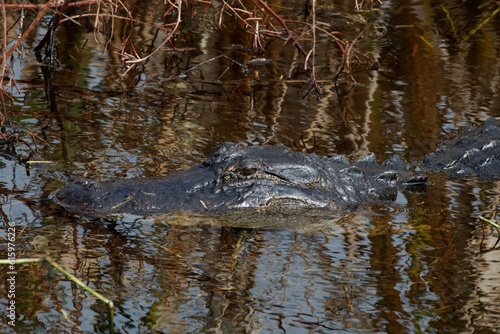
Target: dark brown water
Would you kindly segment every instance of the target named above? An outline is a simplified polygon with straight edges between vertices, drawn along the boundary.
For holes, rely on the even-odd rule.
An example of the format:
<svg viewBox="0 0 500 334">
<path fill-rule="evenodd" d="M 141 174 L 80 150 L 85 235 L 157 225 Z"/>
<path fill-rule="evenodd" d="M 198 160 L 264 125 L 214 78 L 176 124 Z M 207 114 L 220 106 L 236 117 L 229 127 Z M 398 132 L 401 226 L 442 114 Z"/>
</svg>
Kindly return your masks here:
<svg viewBox="0 0 500 334">
<path fill-rule="evenodd" d="M 382 71 L 368 70 L 371 64 L 362 61 L 354 72 L 355 86 L 344 75 L 336 88 L 334 81 L 342 55 L 336 44 L 324 33 L 318 32 L 316 57 L 317 75 L 323 94 L 309 93 L 302 59 L 293 47 L 277 41 L 262 55 L 235 50 L 234 45 L 252 45 L 252 38 L 243 34 L 237 22 L 228 20 L 225 32 L 216 28 L 208 11 L 202 21 L 186 20 L 180 28 L 177 47 L 188 51 L 173 52 L 167 47 L 154 54 L 144 66 L 125 73 L 117 54 L 131 27 L 117 20 L 111 42 L 93 31 L 93 17 L 80 26 L 65 24 L 57 30 L 61 68 L 55 77 L 57 110 L 47 106 L 41 73 L 31 50 L 45 33 L 43 26 L 28 43 L 23 59 L 17 53 L 12 69 L 20 90 L 4 87 L 14 98 L 8 118 L 34 134 L 16 147 L 16 154 L 25 157 L 36 147 L 39 157 L 55 164 L 28 167 L 4 156 L 0 157 L 0 231 L 1 255 L 6 258 L 7 223 L 15 222 L 17 258 L 49 256 L 116 304 L 115 331 L 122 333 L 361 333 L 497 333 L 500 329 L 500 251 L 494 247 L 499 233 L 477 220 L 479 215 L 499 220 L 499 183 L 449 179 L 433 174 L 425 194 L 400 193 L 394 205 L 371 205 L 343 218 L 288 216 L 285 224 L 276 217 L 260 213 L 250 216 L 260 228 L 248 229 L 223 228 L 211 218 L 185 215 L 148 220 L 127 218 L 117 222 L 88 221 L 65 212 L 46 198 L 63 183 L 54 171 L 63 171 L 98 179 L 164 175 L 202 162 L 220 142 L 235 141 L 250 144 L 283 144 L 292 149 L 326 155 L 341 153 L 352 159 L 374 152 L 381 161 L 396 152 L 408 161 L 418 161 L 455 131 L 481 122 L 489 116 L 500 117 L 500 15 L 485 20 L 500 6 L 499 2 L 385 1 L 374 11 L 355 13 L 353 0 L 319 4 L 317 18 L 332 31 L 342 31 L 348 41 L 366 29 L 356 48 L 381 63 Z M 106 332 L 109 324 L 106 306 L 44 264 L 16 265 L 16 328 L 8 327 L 4 313 L 7 306 L 7 266 L 0 266 L 0 312 L 2 333 L 74 332 L 79 333 Z M 171 78 L 222 53 L 242 63 L 255 58 L 272 58 L 272 63 L 249 67 L 248 72 L 225 58 L 218 58 L 176 79 Z M 290 20 L 304 19 L 303 1 L 268 1 Z M 132 39 L 140 52 L 162 42 L 153 29 L 137 28 Z M 155 3 L 145 1 L 135 8 L 141 21 L 163 23 L 162 12 L 151 16 Z M 223 222 L 242 220 L 249 218 L 233 216 Z M 33 20 L 34 14 L 28 11 L 26 21 Z M 19 12 L 10 12 L 13 23 Z"/>
</svg>

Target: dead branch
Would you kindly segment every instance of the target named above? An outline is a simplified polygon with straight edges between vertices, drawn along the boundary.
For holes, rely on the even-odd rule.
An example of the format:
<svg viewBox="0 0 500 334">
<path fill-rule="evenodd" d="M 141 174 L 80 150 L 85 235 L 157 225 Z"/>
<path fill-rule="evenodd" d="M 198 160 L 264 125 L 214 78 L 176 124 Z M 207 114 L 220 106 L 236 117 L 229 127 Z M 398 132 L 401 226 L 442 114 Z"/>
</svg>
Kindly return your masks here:
<svg viewBox="0 0 500 334">
<path fill-rule="evenodd" d="M 0 3 L 0 8 L 11 9 L 17 9 L 21 10 L 26 9 L 43 9 L 48 4 L 6 4 L 2 3 L 5 1 L 2 1 L 1 5 Z M 99 2 L 99 0 L 87 0 L 83 1 L 79 1 L 73 2 L 68 4 L 68 7 L 75 7 L 85 5 L 90 5 Z M 52 3 L 52 1 L 49 1 L 50 5 L 50 9 L 54 9 L 62 7 L 64 4 L 64 2 L 60 2 Z"/>
</svg>

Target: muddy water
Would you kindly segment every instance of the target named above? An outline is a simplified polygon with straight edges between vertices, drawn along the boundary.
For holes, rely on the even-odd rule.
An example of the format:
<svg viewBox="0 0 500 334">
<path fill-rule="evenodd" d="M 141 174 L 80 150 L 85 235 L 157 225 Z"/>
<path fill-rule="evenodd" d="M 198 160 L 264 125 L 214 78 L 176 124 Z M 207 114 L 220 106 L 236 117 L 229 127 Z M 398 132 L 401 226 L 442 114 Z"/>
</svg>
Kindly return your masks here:
<svg viewBox="0 0 500 334">
<path fill-rule="evenodd" d="M 176 53 L 166 48 L 154 54 L 144 66 L 125 73 L 117 54 L 131 27 L 117 20 L 110 44 L 101 43 L 105 37 L 92 34 L 93 19 L 80 26 L 66 24 L 57 31 L 61 67 L 53 80 L 58 87 L 56 105 L 48 108 L 39 67 L 30 51 L 12 65 L 19 89 L 8 90 L 15 98 L 9 118 L 34 135 L 15 147 L 15 155 L 28 158 L 30 148 L 37 149 L 38 157 L 55 163 L 30 167 L 2 154 L 0 176 L 1 226 L 15 222 L 17 257 L 49 256 L 116 304 L 115 331 L 122 333 L 179 333 L 194 332 L 241 333 L 426 332 L 498 333 L 500 267 L 498 250 L 493 248 L 499 233 L 477 220 L 479 215 L 498 220 L 500 190 L 497 182 L 452 179 L 433 174 L 426 194 L 400 193 L 395 204 L 366 206 L 343 217 L 286 216 L 286 225 L 277 217 L 260 212 L 250 215 L 259 228 L 238 229 L 216 226 L 249 218 L 234 216 L 218 221 L 211 217 L 180 215 L 146 220 L 127 218 L 116 222 L 90 220 L 67 213 L 47 198 L 62 182 L 56 170 L 99 179 L 165 175 L 200 163 L 223 140 L 250 144 L 282 144 L 295 150 L 327 155 L 342 153 L 353 159 L 375 152 L 380 160 L 397 153 L 408 161 L 419 161 L 442 140 L 462 128 L 482 122 L 488 116 L 500 117 L 500 25 L 498 16 L 483 23 L 498 6 L 498 2 L 455 4 L 437 1 L 385 1 L 374 11 L 355 13 L 352 1 L 335 1 L 317 8 L 317 20 L 330 24 L 330 31 L 343 31 L 345 40 L 352 40 L 366 29 L 357 46 L 360 63 L 354 68 L 353 79 L 343 75 L 334 85 L 342 54 L 336 44 L 324 33 L 317 33 L 316 69 L 323 95 L 310 94 L 302 59 L 293 47 L 274 40 L 264 55 L 242 51 L 233 45 L 252 46 L 252 39 L 236 21 L 225 20 L 226 30 L 214 29 L 212 13 L 204 12 L 203 20 L 186 20 L 180 27 Z M 107 332 L 109 324 L 105 306 L 53 270 L 40 264 L 17 266 L 16 287 L 16 330 L 21 333 L 42 332 Z M 131 37 L 138 51 L 161 43 L 162 36 L 142 27 Z M 270 2 L 292 21 L 304 19 L 303 1 Z M 2 315 L 7 305 L 7 266 L 1 266 L 0 302 L 2 319 L 1 332 L 13 332 Z M 162 13 L 151 16 L 154 5 L 149 2 L 135 9 L 143 22 L 163 22 Z M 222 54 L 242 64 L 254 58 L 273 59 L 243 68 L 225 58 L 218 58 L 177 78 L 180 73 Z M 372 70 L 363 53 L 380 62 L 380 71 Z M 2 257 L 6 257 L 6 228 L 0 231 Z M 26 47 L 31 50 L 45 32 L 42 27 Z"/>
</svg>

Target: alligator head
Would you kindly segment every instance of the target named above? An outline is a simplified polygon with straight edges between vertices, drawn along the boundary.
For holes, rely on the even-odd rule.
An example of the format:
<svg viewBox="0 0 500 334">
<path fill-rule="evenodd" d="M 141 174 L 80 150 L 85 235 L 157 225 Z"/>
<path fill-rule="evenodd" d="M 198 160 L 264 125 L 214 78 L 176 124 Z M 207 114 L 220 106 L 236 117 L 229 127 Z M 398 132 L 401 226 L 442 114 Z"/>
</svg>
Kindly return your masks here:
<svg viewBox="0 0 500 334">
<path fill-rule="evenodd" d="M 55 201 L 71 211 L 103 215 L 126 213 L 141 215 L 161 214 L 176 211 L 201 212 L 214 212 L 233 209 L 256 208 L 265 208 L 273 206 L 324 208 L 332 210 L 343 209 L 351 209 L 360 203 L 394 199 L 398 188 L 425 184 L 426 177 L 409 173 L 399 158 L 394 157 L 379 165 L 373 156 L 369 156 L 351 165 L 344 156 L 335 156 L 330 158 L 290 151 L 284 147 L 276 146 L 260 146 L 246 147 L 232 143 L 224 143 L 218 147 L 205 162 L 192 169 L 175 173 L 165 178 L 145 179 L 114 180 L 99 182 L 80 180 L 70 182 L 54 194 Z"/>
</svg>

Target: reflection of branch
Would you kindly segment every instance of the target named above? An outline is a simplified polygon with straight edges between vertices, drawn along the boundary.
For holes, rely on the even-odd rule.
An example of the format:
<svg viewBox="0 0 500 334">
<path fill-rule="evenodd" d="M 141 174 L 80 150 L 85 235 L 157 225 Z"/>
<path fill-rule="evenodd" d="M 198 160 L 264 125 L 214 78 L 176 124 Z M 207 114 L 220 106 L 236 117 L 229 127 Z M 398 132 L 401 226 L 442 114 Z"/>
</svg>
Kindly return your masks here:
<svg viewBox="0 0 500 334">
<path fill-rule="evenodd" d="M 306 58 L 305 63 L 308 64 L 310 59 L 311 59 L 310 63 L 312 64 L 311 67 L 311 80 L 315 88 L 318 95 L 322 95 L 322 91 L 320 87 L 317 82 L 316 77 L 315 59 L 316 53 L 315 54 L 316 48 L 316 0 L 312 0 L 312 27 L 313 43 L 311 49 Z"/>
<path fill-rule="evenodd" d="M 139 57 L 139 55 L 134 50 L 134 55 L 122 51 L 122 57 L 127 60 L 124 61 L 126 67 L 128 67 L 126 71 L 121 76 L 125 76 L 136 64 L 147 60 L 161 49 L 165 45 L 170 42 L 172 37 L 178 28 L 181 22 L 182 14 L 182 0 L 176 0 L 177 5 L 171 5 L 177 9 L 177 19 L 171 31 L 167 34 L 167 38 L 156 48 L 143 57 Z"/>
<path fill-rule="evenodd" d="M 275 18 L 280 24 L 283 28 L 287 34 L 287 39 L 292 41 L 297 50 L 307 59 L 305 60 L 310 62 L 308 63 L 309 67 L 313 67 L 313 65 L 311 61 L 306 58 L 308 54 L 302 47 L 298 42 L 298 41 L 295 37 L 293 32 L 289 29 L 285 20 L 267 5 L 268 4 L 261 0 L 254 0 L 254 2 L 258 8 L 260 6 L 265 9 L 265 11 Z"/>
<path fill-rule="evenodd" d="M 44 6 L 37 16 L 30 25 L 16 42 L 4 55 L 4 59 L 8 59 L 17 48 L 24 40 L 27 36 L 35 27 L 39 22 L 43 16 L 51 6 L 52 4 L 52 0 L 48 0 L 50 1 L 46 4 Z"/>
<path fill-rule="evenodd" d="M 25 40 L 28 35 L 36 26 L 52 4 L 52 0 L 50 0 L 43 6 L 41 10 L 31 24 L 23 33 L 18 39 L 14 45 L 7 51 L 7 30 L 6 23 L 7 19 L 5 10 L 6 6 L 3 0 L 2 1 L 2 9 L 3 29 L 4 33 L 3 38 L 4 45 L 3 50 L 2 66 L 0 74 L 0 87 L 3 86 L 3 80 L 5 75 L 7 64 L 7 59 L 11 56 L 21 43 Z M 0 92 L 0 101 L 2 105 L 2 116 L 0 116 L 0 123 L 3 123 L 3 115 L 7 113 L 5 105 L 3 89 Z"/>
<path fill-rule="evenodd" d="M 359 3 L 359 0 L 355 0 L 355 6 L 356 10 L 361 10 L 364 5 L 364 0 L 361 1 L 361 3 Z M 369 1 L 371 2 L 371 7 L 373 7 L 373 1 Z M 380 0 L 377 1 L 381 4 L 382 4 L 382 1 Z"/>
<path fill-rule="evenodd" d="M 202 66 L 217 59 L 222 58 L 226 59 L 239 66 L 246 72 L 248 71 L 248 67 L 245 65 L 225 55 L 218 55 L 218 56 L 211 58 L 196 65 L 192 67 L 173 77 L 169 78 L 169 80 L 172 80 L 178 78 L 183 78 L 190 72 L 191 72 L 197 68 Z"/>
<path fill-rule="evenodd" d="M 353 71 L 352 67 L 353 63 L 353 57 L 360 53 L 354 48 L 358 41 L 360 40 L 366 29 L 365 27 L 352 42 L 343 42 L 337 39 L 337 46 L 341 49 L 342 53 L 342 57 L 340 66 L 334 80 L 336 83 L 341 75 L 344 74 L 348 76 L 352 82 L 352 83 L 356 84 L 356 80 L 353 76 Z"/>
<path fill-rule="evenodd" d="M 318 95 L 321 95 L 322 93 L 321 89 L 317 82 L 315 72 L 315 63 L 316 33 L 316 2 L 317 1 L 313 0 L 312 5 L 312 24 L 313 44 L 311 50 L 308 52 L 305 51 L 299 42 L 300 38 L 296 38 L 294 32 L 290 30 L 285 20 L 272 9 L 268 5 L 268 4 L 261 0 L 254 0 L 255 5 L 262 11 L 266 10 L 265 11 L 277 20 L 285 31 L 287 35 L 287 41 L 290 40 L 299 52 L 304 56 L 305 68 L 311 70 L 310 78 L 312 85 L 310 90 L 306 93 L 306 97 L 311 90 L 313 86 L 314 87 Z"/>
</svg>

